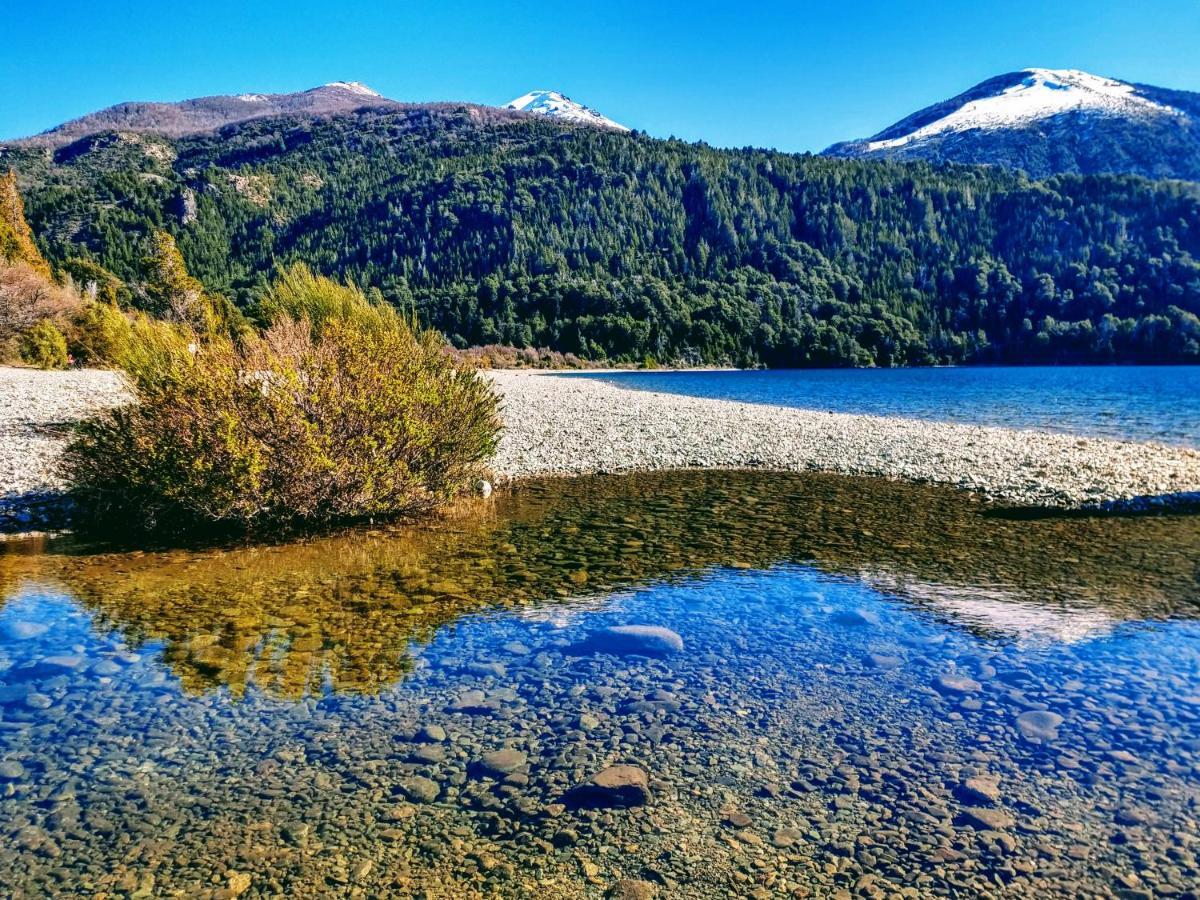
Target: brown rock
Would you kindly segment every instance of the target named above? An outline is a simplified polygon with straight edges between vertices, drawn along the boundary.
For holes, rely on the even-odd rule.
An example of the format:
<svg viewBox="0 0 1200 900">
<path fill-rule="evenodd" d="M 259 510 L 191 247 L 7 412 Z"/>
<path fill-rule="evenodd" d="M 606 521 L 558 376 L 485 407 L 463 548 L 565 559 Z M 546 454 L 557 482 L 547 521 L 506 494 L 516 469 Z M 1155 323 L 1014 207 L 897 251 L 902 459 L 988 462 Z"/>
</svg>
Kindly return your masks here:
<svg viewBox="0 0 1200 900">
<path fill-rule="evenodd" d="M 1015 818 L 1005 810 L 990 808 L 970 808 L 964 810 L 959 817 L 959 822 L 979 830 L 1001 831 L 1012 828 L 1015 824 Z"/>
<path fill-rule="evenodd" d="M 979 775 L 969 778 L 956 790 L 956 794 L 961 801 L 972 806 L 988 806 L 996 803 L 1000 800 L 999 777 L 994 775 Z"/>
<path fill-rule="evenodd" d="M 586 782 L 569 791 L 568 799 L 576 805 L 598 807 L 629 807 L 645 805 L 650 799 L 649 779 L 645 771 L 637 766 L 627 765 L 615 765 L 602 770 Z"/>
<path fill-rule="evenodd" d="M 622 879 L 614 884 L 607 892 L 607 897 L 613 900 L 653 900 L 657 895 L 657 889 L 655 885 L 647 881 L 635 879 Z"/>
<path fill-rule="evenodd" d="M 500 778 L 523 769 L 527 764 L 527 755 L 521 751 L 509 748 L 505 748 L 483 754 L 476 766 L 477 771 L 483 775 L 495 778 Z"/>
</svg>

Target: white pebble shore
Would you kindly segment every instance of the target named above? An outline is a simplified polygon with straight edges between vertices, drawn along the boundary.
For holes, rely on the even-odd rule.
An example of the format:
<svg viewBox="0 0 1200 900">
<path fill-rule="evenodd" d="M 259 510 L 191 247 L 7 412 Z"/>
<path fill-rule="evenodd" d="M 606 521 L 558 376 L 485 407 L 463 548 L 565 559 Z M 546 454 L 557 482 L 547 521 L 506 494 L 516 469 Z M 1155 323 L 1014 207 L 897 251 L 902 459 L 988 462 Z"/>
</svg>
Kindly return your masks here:
<svg viewBox="0 0 1200 900">
<path fill-rule="evenodd" d="M 1146 498 L 1195 499 L 1187 496 L 1200 491 L 1200 450 L 1089 438 L 1043 432 L 803 410 L 629 389 L 589 378 L 519 370 L 489 373 L 503 396 L 506 428 L 493 468 L 498 478 L 680 468 L 816 470 L 852 475 L 870 475 L 952 485 L 1007 504 L 1071 508 Z"/>
<path fill-rule="evenodd" d="M 62 484 L 56 470 L 59 457 L 67 436 L 66 427 L 101 409 L 119 404 L 125 396 L 121 377 L 117 372 L 98 370 L 45 371 L 0 366 L 0 497 L 27 494 L 52 493 L 61 489 Z"/>
<path fill-rule="evenodd" d="M 1200 451 L 1184 448 L 898 418 L 819 412 L 628 389 L 589 378 L 535 371 L 498 371 L 489 373 L 502 396 L 505 428 L 492 468 L 500 481 L 533 476 L 696 468 L 816 471 L 887 477 L 952 485 L 1004 503 L 1053 507 L 1080 507 L 1145 498 L 1200 498 Z M 66 435 L 58 428 L 125 398 L 119 374 L 96 370 L 53 372 L 0 367 L 0 497 L 57 491 L 62 485 L 54 469 Z"/>
</svg>

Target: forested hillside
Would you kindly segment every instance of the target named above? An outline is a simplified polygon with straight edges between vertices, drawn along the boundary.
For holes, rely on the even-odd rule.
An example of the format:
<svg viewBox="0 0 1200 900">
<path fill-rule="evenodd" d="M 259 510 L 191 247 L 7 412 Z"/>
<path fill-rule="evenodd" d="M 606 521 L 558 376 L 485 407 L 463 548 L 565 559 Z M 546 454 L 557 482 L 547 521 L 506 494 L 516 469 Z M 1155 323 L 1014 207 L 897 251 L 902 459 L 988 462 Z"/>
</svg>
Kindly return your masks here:
<svg viewBox="0 0 1200 900">
<path fill-rule="evenodd" d="M 152 229 L 174 233 L 191 271 L 208 287 L 249 308 L 276 266 L 302 260 L 323 274 L 354 279 L 440 328 L 458 345 L 506 343 L 622 360 L 697 361 L 783 366 L 1065 361 L 1200 362 L 1200 186 L 1127 177 L 1058 177 L 1040 183 L 997 169 L 847 160 L 711 147 L 490 114 L 474 106 L 360 112 L 322 120 L 263 119 L 198 137 L 101 134 L 58 149 L 11 145 L 0 151 L 0 166 L 15 167 L 34 232 L 46 257 L 60 266 L 75 256 L 99 263 L 135 288 Z"/>
</svg>

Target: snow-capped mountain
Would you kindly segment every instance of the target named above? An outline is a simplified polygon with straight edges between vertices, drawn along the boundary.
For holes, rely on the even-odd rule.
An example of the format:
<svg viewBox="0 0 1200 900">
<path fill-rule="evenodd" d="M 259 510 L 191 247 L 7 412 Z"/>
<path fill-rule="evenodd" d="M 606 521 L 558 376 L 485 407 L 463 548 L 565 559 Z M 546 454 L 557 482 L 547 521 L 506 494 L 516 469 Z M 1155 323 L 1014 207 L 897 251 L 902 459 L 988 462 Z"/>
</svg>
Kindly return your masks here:
<svg viewBox="0 0 1200 900">
<path fill-rule="evenodd" d="M 940 160 L 967 163 L 989 163 L 1023 169 L 1038 178 L 1062 172 L 1121 172 L 1156 177 L 1200 178 L 1200 95 L 1120 81 L 1079 71 L 1034 68 L 999 76 L 982 83 L 960 95 L 917 112 L 868 139 L 834 145 L 824 152 L 834 156 Z"/>
<path fill-rule="evenodd" d="M 382 98 L 383 95 L 360 82 L 354 81 L 347 82 L 343 81 L 338 81 L 324 84 L 323 88 L 340 90 L 362 96 L 374 98 Z"/>
<path fill-rule="evenodd" d="M 60 147 L 86 137 L 108 131 L 146 132 L 175 137 L 217 130 L 228 125 L 265 117 L 283 115 L 317 116 L 347 113 L 365 107 L 394 107 L 401 106 L 358 81 L 336 81 L 301 92 L 277 94 L 249 93 L 205 97 L 175 102 L 127 102 L 72 120 L 26 140 L 30 143 Z"/>
<path fill-rule="evenodd" d="M 507 104 L 504 108 L 541 115 L 551 118 L 627 131 L 629 128 L 604 116 L 595 110 L 571 100 L 559 92 L 548 90 L 537 90 L 526 93 Z"/>
</svg>

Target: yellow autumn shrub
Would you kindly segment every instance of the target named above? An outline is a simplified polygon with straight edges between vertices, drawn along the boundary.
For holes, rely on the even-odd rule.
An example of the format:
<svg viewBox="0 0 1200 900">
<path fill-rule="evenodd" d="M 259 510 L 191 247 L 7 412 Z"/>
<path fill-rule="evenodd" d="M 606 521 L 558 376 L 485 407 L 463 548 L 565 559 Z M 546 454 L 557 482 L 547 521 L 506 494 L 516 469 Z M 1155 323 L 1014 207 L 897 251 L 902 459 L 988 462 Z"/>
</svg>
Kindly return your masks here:
<svg viewBox="0 0 1200 900">
<path fill-rule="evenodd" d="M 264 330 L 233 337 L 142 317 L 133 322 L 120 359 L 136 401 L 85 423 L 65 454 L 66 472 L 84 519 L 171 530 L 213 528 L 261 531 L 375 517 L 392 517 L 434 508 L 473 486 L 495 447 L 499 429 L 497 399 L 489 383 L 445 356 L 441 336 L 418 328 L 388 306 L 370 303 L 361 292 L 298 269 L 284 274 L 263 307 Z"/>
</svg>

